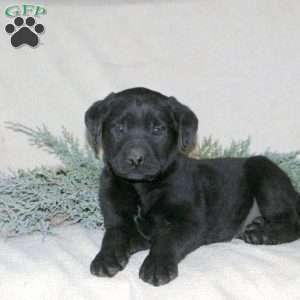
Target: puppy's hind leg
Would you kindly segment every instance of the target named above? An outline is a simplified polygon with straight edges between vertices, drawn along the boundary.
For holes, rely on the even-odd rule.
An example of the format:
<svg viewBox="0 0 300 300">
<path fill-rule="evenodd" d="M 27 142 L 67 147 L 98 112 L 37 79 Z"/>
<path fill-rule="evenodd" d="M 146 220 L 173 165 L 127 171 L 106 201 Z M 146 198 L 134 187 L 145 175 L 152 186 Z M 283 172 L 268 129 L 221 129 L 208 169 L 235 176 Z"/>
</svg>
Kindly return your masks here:
<svg viewBox="0 0 300 300">
<path fill-rule="evenodd" d="M 256 156 L 248 159 L 245 165 L 247 179 L 251 193 L 256 200 L 262 216 L 254 219 L 246 228 L 241 237 L 245 242 L 255 244 L 278 244 L 292 241 L 300 238 L 300 218 L 297 212 L 297 207 L 299 204 L 299 196 L 293 187 L 289 178 L 280 168 L 268 159 L 262 156 Z"/>
</svg>

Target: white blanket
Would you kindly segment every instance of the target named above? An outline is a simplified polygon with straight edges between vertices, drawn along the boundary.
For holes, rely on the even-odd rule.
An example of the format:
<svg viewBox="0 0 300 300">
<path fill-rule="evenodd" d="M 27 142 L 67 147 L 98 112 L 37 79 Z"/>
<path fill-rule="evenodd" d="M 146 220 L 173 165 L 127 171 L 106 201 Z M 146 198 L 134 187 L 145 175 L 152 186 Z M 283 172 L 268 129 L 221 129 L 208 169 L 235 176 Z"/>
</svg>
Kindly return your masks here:
<svg viewBox="0 0 300 300">
<path fill-rule="evenodd" d="M 179 277 L 166 286 L 154 287 L 145 283 L 138 278 L 138 271 L 147 254 L 147 250 L 132 256 L 127 267 L 113 278 L 98 278 L 89 274 L 89 265 L 92 259 L 99 249 L 103 232 L 85 230 L 77 225 L 56 230 L 54 236 L 48 236 L 44 242 L 39 234 L 0 241 L 0 294 L 1 300 L 42 300 L 46 299 L 73 300 L 121 300 L 125 299 L 136 300 L 193 300 L 197 299 L 206 300 L 233 299 L 250 300 L 295 300 L 300 299 L 300 241 L 276 246 L 252 246 L 238 240 L 231 242 L 214 244 L 202 247 L 187 256 L 179 265 Z"/>
</svg>

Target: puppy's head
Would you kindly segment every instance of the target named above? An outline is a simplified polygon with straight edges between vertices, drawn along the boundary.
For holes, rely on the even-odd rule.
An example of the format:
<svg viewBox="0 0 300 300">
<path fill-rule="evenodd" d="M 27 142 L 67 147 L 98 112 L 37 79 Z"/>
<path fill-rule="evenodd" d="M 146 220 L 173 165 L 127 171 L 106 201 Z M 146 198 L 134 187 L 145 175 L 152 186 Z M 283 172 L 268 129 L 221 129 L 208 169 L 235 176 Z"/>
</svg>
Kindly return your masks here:
<svg viewBox="0 0 300 300">
<path fill-rule="evenodd" d="M 109 95 L 103 100 L 95 102 L 87 111 L 85 115 L 85 121 L 90 139 L 89 140 L 94 150 L 97 152 L 100 146 L 103 148 L 104 160 L 116 175 L 131 180 L 152 180 L 158 175 L 164 172 L 174 159 L 178 152 L 187 152 L 193 149 L 196 139 L 198 121 L 194 113 L 187 107 L 179 103 L 175 98 L 165 96 L 157 92 L 142 88 L 133 88 L 115 94 L 113 93 Z"/>
</svg>

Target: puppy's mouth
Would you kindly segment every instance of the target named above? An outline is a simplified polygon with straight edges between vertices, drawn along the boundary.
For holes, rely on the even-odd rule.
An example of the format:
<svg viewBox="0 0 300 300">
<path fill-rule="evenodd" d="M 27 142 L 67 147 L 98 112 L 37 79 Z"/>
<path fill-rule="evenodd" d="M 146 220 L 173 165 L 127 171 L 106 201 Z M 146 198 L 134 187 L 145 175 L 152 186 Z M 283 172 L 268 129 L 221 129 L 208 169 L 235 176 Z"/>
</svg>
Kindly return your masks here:
<svg viewBox="0 0 300 300">
<path fill-rule="evenodd" d="M 114 173 L 118 176 L 123 178 L 124 179 L 132 181 L 151 181 L 155 179 L 159 174 L 159 172 L 151 173 L 132 172 L 125 172 L 115 171 L 114 169 Z"/>
<path fill-rule="evenodd" d="M 160 168 L 148 166 L 146 169 L 146 167 L 138 168 L 129 168 L 131 169 L 126 168 L 122 168 L 121 166 L 117 167 L 116 165 L 110 163 L 111 169 L 115 175 L 124 179 L 132 181 L 151 181 L 155 179 L 160 173 Z"/>
<path fill-rule="evenodd" d="M 143 174 L 135 173 L 129 173 L 125 174 L 120 174 L 121 177 L 128 180 L 133 181 L 151 181 L 155 179 L 156 175 Z"/>
</svg>

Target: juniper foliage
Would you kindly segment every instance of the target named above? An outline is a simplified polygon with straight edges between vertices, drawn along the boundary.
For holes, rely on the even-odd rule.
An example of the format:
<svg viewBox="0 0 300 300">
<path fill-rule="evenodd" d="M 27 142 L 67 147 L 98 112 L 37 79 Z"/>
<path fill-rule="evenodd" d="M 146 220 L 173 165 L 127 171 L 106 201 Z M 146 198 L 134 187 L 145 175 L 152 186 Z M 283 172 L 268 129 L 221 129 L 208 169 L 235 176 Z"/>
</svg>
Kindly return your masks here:
<svg viewBox="0 0 300 300">
<path fill-rule="evenodd" d="M 28 136 L 30 144 L 38 147 L 59 158 L 62 164 L 60 168 L 52 168 L 43 166 L 28 170 L 18 170 L 8 174 L 0 173 L 0 236 L 10 237 L 39 231 L 45 236 L 54 226 L 80 223 L 87 228 L 103 227 L 103 220 L 98 203 L 99 175 L 103 166 L 101 160 L 97 160 L 89 146 L 82 147 L 74 136 L 63 127 L 61 137 L 56 137 L 44 125 L 33 129 L 17 123 L 8 123 L 8 128 L 16 132 L 20 132 Z M 251 155 L 249 138 L 241 141 L 233 141 L 229 147 L 224 147 L 211 137 L 203 139 L 194 156 L 201 158 L 228 157 L 247 157 Z M 270 158 L 288 173 L 298 191 L 300 191 L 300 166 L 299 151 L 287 153 L 279 153 L 267 151 L 263 154 Z"/>
<path fill-rule="evenodd" d="M 69 132 L 64 128 L 62 128 L 62 137 L 55 137 L 44 125 L 34 129 L 15 123 L 9 123 L 8 128 L 27 135 L 31 144 L 45 150 L 60 159 L 63 165 L 59 168 L 51 168 L 43 166 L 29 170 L 18 170 L 9 174 L 0 173 L 0 231 L 2 236 L 12 236 L 39 231 L 45 235 L 55 226 L 62 224 L 71 224 L 81 222 L 85 227 L 92 228 L 102 225 L 102 219 L 97 200 L 99 175 L 102 167 L 101 161 L 97 160 L 91 150 L 87 147 L 81 147 L 77 139 Z"/>
</svg>

